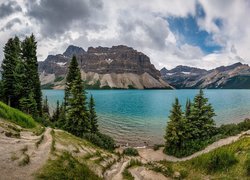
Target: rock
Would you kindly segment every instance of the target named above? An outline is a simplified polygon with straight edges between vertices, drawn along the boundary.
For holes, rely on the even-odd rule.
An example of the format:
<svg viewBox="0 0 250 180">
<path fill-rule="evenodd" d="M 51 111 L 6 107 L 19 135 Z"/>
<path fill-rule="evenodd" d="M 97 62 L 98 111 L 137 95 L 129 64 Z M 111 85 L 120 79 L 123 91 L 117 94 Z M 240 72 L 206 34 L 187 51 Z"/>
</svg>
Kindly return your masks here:
<svg viewBox="0 0 250 180">
<path fill-rule="evenodd" d="M 173 175 L 173 178 L 178 179 L 181 177 L 181 176 L 180 172 L 175 171 Z"/>
</svg>

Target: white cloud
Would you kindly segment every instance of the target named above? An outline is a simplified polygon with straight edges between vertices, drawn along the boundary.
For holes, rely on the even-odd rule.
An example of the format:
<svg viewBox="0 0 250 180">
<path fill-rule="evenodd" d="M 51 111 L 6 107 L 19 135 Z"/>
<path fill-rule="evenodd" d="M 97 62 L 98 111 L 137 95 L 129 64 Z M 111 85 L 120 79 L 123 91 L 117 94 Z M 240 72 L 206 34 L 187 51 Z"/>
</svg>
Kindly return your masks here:
<svg viewBox="0 0 250 180">
<path fill-rule="evenodd" d="M 250 52 L 249 48 L 250 40 L 250 24 L 247 20 L 249 13 L 249 1 L 243 0 L 223 0 L 219 1 L 215 0 L 192 0 L 188 1 L 178 0 L 174 1 L 158 0 L 153 1 L 149 0 L 142 1 L 128 0 L 108 0 L 104 1 L 98 0 L 91 1 L 85 0 L 75 0 L 71 2 L 77 4 L 77 11 L 81 14 L 72 12 L 67 16 L 68 11 L 74 11 L 74 9 L 64 9 L 64 5 L 70 5 L 66 1 L 59 3 L 55 0 L 39 0 L 41 4 L 35 4 L 27 0 L 15 0 L 22 10 L 18 9 L 0 19 L 0 48 L 2 48 L 9 37 L 16 35 L 23 37 L 33 32 L 37 38 L 38 42 L 38 50 L 39 60 L 44 60 L 48 54 L 53 54 L 62 53 L 69 44 L 81 46 L 85 49 L 90 46 L 109 46 L 121 44 L 130 46 L 148 55 L 157 68 L 165 67 L 170 68 L 181 64 L 201 67 L 209 69 L 221 65 L 227 65 L 244 59 L 245 63 L 250 63 Z M 213 34 L 212 39 L 207 42 L 209 44 L 218 44 L 223 47 L 221 51 L 208 54 L 204 54 L 199 46 L 193 46 L 184 42 L 180 43 L 181 35 L 175 34 L 170 30 L 166 18 L 170 16 L 185 17 L 188 15 L 195 15 L 195 8 L 198 1 L 204 9 L 206 15 L 204 19 L 198 19 L 199 28 Z M 220 28 L 215 22 L 216 19 L 220 19 L 223 24 Z M 56 8 L 45 9 L 49 4 L 56 5 Z M 10 22 L 17 18 L 20 19 L 21 23 L 16 19 L 14 26 Z M 9 22 L 10 30 L 5 30 Z M 0 59 L 2 59 L 2 51 L 0 51 Z M 0 5 L 5 1 L 0 0 Z M 73 3 L 69 6 L 75 7 Z"/>
</svg>

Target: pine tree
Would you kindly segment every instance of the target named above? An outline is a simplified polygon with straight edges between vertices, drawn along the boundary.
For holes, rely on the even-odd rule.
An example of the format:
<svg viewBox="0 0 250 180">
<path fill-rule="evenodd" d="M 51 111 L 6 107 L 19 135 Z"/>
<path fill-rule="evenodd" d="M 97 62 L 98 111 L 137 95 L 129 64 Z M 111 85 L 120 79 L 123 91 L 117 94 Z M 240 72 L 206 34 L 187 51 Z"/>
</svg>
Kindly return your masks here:
<svg viewBox="0 0 250 180">
<path fill-rule="evenodd" d="M 53 113 L 52 120 L 52 122 L 57 122 L 59 120 L 60 112 L 60 105 L 58 100 L 57 103 L 56 109 Z"/>
<path fill-rule="evenodd" d="M 42 115 L 42 94 L 41 90 L 39 77 L 38 72 L 38 65 L 36 53 L 37 47 L 37 43 L 33 34 L 29 37 L 26 37 L 24 41 L 22 43 L 22 59 L 24 60 L 26 67 L 26 71 L 27 76 L 26 79 L 28 87 L 28 89 L 31 91 L 28 93 L 32 93 L 34 94 L 34 98 L 36 102 L 36 108 L 40 116 Z"/>
<path fill-rule="evenodd" d="M 170 153 L 168 154 L 176 155 L 180 150 L 183 146 L 183 145 L 185 138 L 185 120 L 183 116 L 183 113 L 181 109 L 181 105 L 179 104 L 179 100 L 176 98 L 171 110 L 169 118 L 169 122 L 168 122 L 166 130 L 165 137 L 164 137 L 166 141 L 165 146 L 165 152 Z"/>
<path fill-rule="evenodd" d="M 186 104 L 186 105 L 185 109 L 186 107 L 185 112 L 185 117 L 188 119 L 191 113 L 191 103 L 190 99 L 187 99 Z"/>
<path fill-rule="evenodd" d="M 78 64 L 75 56 L 73 56 L 72 60 L 69 67 L 69 71 L 66 79 L 65 100 L 66 105 L 65 103 L 66 124 L 65 129 L 77 136 L 82 136 L 84 132 L 85 133 L 90 131 L 90 124 L 88 120 L 88 112 L 86 106 L 86 93 L 84 89 L 82 80 L 81 79 L 81 75 L 79 67 L 78 69 Z"/>
<path fill-rule="evenodd" d="M 50 115 L 49 110 L 48 100 L 47 96 L 46 96 L 43 102 L 42 110 L 43 114 L 47 114 L 49 116 Z"/>
<path fill-rule="evenodd" d="M 93 133 L 97 133 L 98 131 L 98 122 L 96 113 L 95 108 L 95 104 L 93 96 L 91 95 L 89 103 L 89 120 L 91 128 L 90 127 L 90 132 Z"/>
<path fill-rule="evenodd" d="M 78 71 L 78 63 L 76 57 L 77 56 L 73 56 L 73 57 L 70 64 L 68 68 L 68 72 L 66 78 L 65 91 L 65 95 L 64 102 L 66 107 L 68 104 L 68 100 L 71 88 L 72 88 L 73 81 L 75 80 L 76 76 L 78 76 L 79 72 Z"/>
<path fill-rule="evenodd" d="M 199 94 L 195 96 L 194 101 L 192 104 L 191 111 L 189 118 L 190 119 L 192 123 L 192 127 L 193 137 L 196 139 L 206 140 L 210 138 L 214 133 L 215 129 L 215 123 L 213 119 L 213 118 L 215 115 L 214 111 L 211 105 L 211 104 L 208 103 L 208 99 L 204 97 L 204 94 L 202 88 L 199 92 Z"/>
<path fill-rule="evenodd" d="M 66 127 L 66 116 L 65 109 L 65 105 L 63 102 L 60 107 L 58 119 L 59 120 L 55 121 L 55 126 L 61 129 L 65 129 L 64 130 L 66 129 L 65 125 Z"/>
<path fill-rule="evenodd" d="M 2 82 L 3 90 L 2 88 L 3 100 L 4 102 L 13 107 L 17 107 L 18 105 L 18 99 L 14 96 L 16 95 L 15 86 L 15 71 L 17 64 L 21 61 L 20 56 L 21 50 L 20 45 L 20 41 L 18 37 L 13 38 L 15 39 L 10 38 L 6 44 L 4 48 L 4 58 L 1 66 L 2 68 Z"/>
<path fill-rule="evenodd" d="M 20 110 L 24 112 L 33 116 L 34 117 L 36 117 L 38 112 L 37 111 L 37 107 L 36 109 L 37 105 L 34 97 L 34 94 L 32 93 L 30 93 L 28 97 L 23 97 L 19 100 L 20 104 Z"/>
</svg>

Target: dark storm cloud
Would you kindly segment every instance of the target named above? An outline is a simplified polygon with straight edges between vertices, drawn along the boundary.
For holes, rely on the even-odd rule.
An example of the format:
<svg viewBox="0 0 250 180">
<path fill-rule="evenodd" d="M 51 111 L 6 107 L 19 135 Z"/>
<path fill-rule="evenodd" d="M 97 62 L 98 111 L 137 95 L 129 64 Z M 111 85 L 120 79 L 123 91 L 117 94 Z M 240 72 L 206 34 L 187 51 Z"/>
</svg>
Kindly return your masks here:
<svg viewBox="0 0 250 180">
<path fill-rule="evenodd" d="M 18 2 L 12 1 L 7 1 L 4 3 L 0 4 L 0 19 L 8 16 L 16 12 L 18 12 L 22 11 L 22 8 L 16 3 Z"/>
<path fill-rule="evenodd" d="M 102 9 L 102 0 L 98 0 L 90 1 L 86 0 L 41 0 L 39 4 L 33 2 L 29 2 L 28 7 L 28 15 L 33 18 L 35 18 L 41 24 L 41 28 L 43 35 L 49 36 L 53 36 L 57 34 L 61 34 L 68 30 L 72 29 L 74 25 L 83 25 L 82 28 L 85 28 L 84 25 L 88 25 L 90 17 L 97 11 Z"/>
<path fill-rule="evenodd" d="M 15 24 L 21 24 L 21 20 L 19 18 L 15 18 L 13 19 L 6 23 L 6 24 L 0 31 L 3 31 L 11 29 Z"/>
</svg>

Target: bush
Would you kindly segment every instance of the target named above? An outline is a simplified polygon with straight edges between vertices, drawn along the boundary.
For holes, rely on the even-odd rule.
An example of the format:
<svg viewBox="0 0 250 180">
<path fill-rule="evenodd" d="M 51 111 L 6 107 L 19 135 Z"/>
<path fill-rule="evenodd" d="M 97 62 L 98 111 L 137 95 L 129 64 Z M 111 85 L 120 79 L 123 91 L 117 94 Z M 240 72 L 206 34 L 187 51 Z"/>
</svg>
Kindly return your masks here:
<svg viewBox="0 0 250 180">
<path fill-rule="evenodd" d="M 133 148 L 127 148 L 123 150 L 123 154 L 125 155 L 132 156 L 138 156 L 139 154 L 137 149 Z"/>
<path fill-rule="evenodd" d="M 226 170 L 227 169 L 238 162 L 234 154 L 234 153 L 226 151 L 216 151 L 218 152 L 214 152 L 210 157 L 207 164 L 207 168 L 206 168 L 208 172 L 214 172 L 222 170 Z"/>
<path fill-rule="evenodd" d="M 89 141 L 95 145 L 99 147 L 103 148 L 107 150 L 112 150 L 110 151 L 114 150 L 115 146 L 115 141 L 111 137 L 100 133 L 96 134 L 90 133 L 84 133 L 83 136 L 83 138 Z"/>
<path fill-rule="evenodd" d="M 159 147 L 164 147 L 164 145 L 160 144 L 154 144 L 153 149 L 155 151 L 159 150 L 161 148 Z"/>
</svg>

